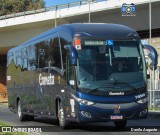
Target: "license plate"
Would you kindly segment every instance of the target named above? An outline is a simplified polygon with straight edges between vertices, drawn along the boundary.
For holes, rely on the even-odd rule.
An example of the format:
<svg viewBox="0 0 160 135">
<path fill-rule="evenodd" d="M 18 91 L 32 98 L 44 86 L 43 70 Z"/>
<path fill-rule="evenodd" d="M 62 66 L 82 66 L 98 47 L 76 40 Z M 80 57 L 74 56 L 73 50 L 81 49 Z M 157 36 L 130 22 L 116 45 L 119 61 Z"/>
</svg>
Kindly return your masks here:
<svg viewBox="0 0 160 135">
<path fill-rule="evenodd" d="M 109 118 L 111 118 L 111 120 L 119 120 L 123 119 L 123 116 L 121 115 L 113 115 Z"/>
</svg>

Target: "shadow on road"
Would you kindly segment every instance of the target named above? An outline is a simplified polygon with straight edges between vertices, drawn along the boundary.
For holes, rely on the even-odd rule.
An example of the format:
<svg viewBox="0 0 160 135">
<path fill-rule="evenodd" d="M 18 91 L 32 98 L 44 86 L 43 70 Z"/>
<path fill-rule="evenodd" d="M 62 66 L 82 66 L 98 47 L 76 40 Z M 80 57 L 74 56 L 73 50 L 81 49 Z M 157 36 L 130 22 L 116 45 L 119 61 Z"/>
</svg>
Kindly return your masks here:
<svg viewBox="0 0 160 135">
<path fill-rule="evenodd" d="M 70 126 L 65 129 L 60 128 L 56 120 L 52 119 L 39 118 L 35 118 L 34 121 L 43 123 L 47 124 L 51 124 L 48 126 L 41 127 L 45 130 L 45 132 L 51 131 L 52 132 L 56 131 L 54 132 L 65 132 L 63 131 L 68 132 L 87 132 L 85 131 L 92 132 L 104 132 L 108 131 L 121 132 L 127 131 L 125 132 L 131 131 L 131 129 L 127 127 L 123 129 L 118 129 L 113 126 L 115 125 L 107 125 L 107 123 L 82 123 L 80 124 L 76 123 L 72 123 L 71 126 Z"/>
<path fill-rule="evenodd" d="M 87 132 L 85 131 L 94 132 L 101 132 L 112 131 L 116 132 L 117 130 L 117 132 L 121 131 L 125 132 L 123 131 L 130 131 L 130 127 L 128 130 L 128 128 L 122 129 L 118 129 L 113 126 L 106 126 L 98 125 L 98 123 L 94 125 L 87 124 L 79 125 L 75 125 L 71 127 L 68 129 L 66 130 L 72 130 L 70 131 L 79 130 L 83 131 Z"/>
</svg>

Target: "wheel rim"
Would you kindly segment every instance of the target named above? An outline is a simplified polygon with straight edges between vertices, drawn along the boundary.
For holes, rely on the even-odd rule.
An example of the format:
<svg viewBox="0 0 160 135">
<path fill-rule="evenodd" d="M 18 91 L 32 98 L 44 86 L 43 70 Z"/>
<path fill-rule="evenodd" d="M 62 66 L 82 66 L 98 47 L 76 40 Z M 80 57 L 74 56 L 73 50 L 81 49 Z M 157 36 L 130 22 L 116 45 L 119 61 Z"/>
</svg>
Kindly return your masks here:
<svg viewBox="0 0 160 135">
<path fill-rule="evenodd" d="M 64 111 L 62 107 L 60 107 L 59 112 L 59 121 L 61 126 L 63 126 L 64 122 Z"/>
<path fill-rule="evenodd" d="M 21 106 L 19 102 L 18 105 L 18 115 L 20 118 L 22 113 L 21 110 Z"/>
</svg>

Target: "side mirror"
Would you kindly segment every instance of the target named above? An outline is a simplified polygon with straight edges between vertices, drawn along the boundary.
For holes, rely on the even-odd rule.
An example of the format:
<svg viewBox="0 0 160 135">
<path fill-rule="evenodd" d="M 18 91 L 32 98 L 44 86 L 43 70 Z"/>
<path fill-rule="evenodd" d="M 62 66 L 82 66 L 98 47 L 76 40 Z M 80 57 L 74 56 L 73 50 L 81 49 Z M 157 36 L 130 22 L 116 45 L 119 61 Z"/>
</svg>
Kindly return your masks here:
<svg viewBox="0 0 160 135">
<path fill-rule="evenodd" d="M 69 50 L 70 52 L 70 54 L 72 65 L 76 66 L 77 65 L 77 61 L 78 55 L 77 50 L 71 45 L 64 45 L 64 48 Z"/>
<path fill-rule="evenodd" d="M 146 57 L 147 55 L 149 59 L 150 57 L 151 62 L 149 63 L 148 63 L 150 67 L 151 70 L 156 70 L 158 62 L 158 54 L 156 50 L 153 46 L 149 45 L 143 45 L 145 54 Z"/>
</svg>

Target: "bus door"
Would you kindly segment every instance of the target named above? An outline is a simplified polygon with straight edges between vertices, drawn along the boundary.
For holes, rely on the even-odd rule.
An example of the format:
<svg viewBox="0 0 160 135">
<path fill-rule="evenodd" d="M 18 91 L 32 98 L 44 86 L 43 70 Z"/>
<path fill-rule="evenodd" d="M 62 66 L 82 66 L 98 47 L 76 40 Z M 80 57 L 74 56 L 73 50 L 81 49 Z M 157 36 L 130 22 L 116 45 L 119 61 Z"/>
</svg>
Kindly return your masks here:
<svg viewBox="0 0 160 135">
<path fill-rule="evenodd" d="M 66 81 L 67 83 L 66 90 L 68 90 L 68 100 L 66 97 L 65 101 L 66 107 L 69 108 L 67 113 L 66 111 L 66 115 L 67 114 L 73 118 L 77 115 L 75 114 L 76 112 L 75 102 L 73 98 L 72 96 L 71 98 L 72 93 L 74 95 L 76 95 L 76 68 L 73 64 L 72 66 L 71 58 L 68 54 L 66 62 L 66 72 L 67 70 L 66 75 Z"/>
</svg>

